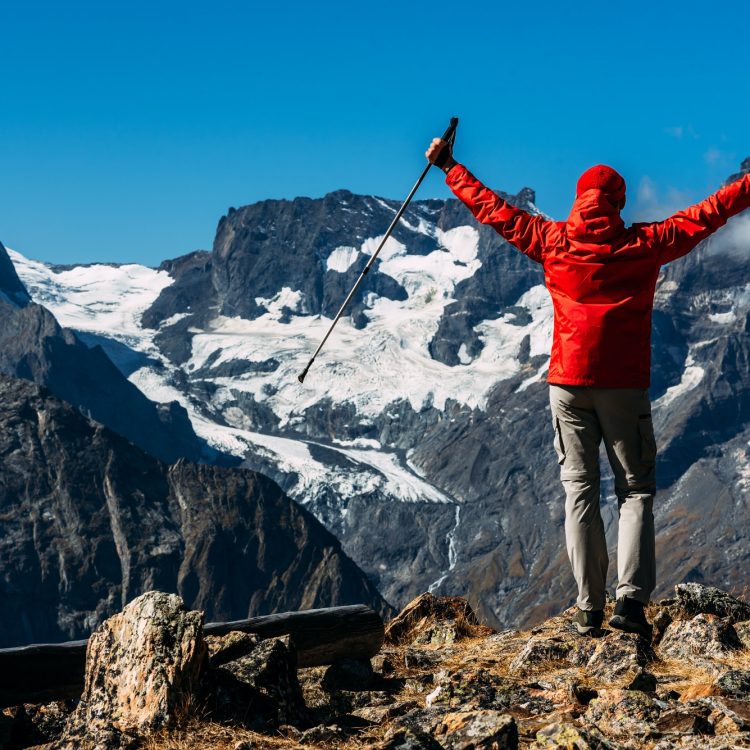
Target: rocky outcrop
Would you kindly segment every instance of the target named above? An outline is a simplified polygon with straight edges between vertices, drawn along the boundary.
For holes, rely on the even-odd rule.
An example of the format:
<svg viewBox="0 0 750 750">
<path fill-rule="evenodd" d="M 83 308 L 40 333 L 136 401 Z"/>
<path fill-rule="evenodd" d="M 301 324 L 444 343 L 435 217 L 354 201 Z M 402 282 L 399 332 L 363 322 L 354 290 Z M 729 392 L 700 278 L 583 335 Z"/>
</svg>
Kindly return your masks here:
<svg viewBox="0 0 750 750">
<path fill-rule="evenodd" d="M 30 303 L 31 299 L 25 287 L 19 278 L 4 246 L 0 242 L 0 296 L 5 298 L 6 301 L 15 306 L 22 307 Z"/>
<path fill-rule="evenodd" d="M 117 744 L 118 738 L 147 734 L 158 728 L 167 727 L 186 715 L 195 696 L 206 665 L 206 648 L 202 633 L 202 614 L 186 611 L 183 602 L 175 595 L 150 592 L 135 599 L 120 613 L 105 621 L 91 636 L 88 642 L 85 685 L 78 707 L 67 723 L 64 739 L 67 743 Z"/>
<path fill-rule="evenodd" d="M 555 750 L 668 750 L 672 748 L 721 749 L 750 747 L 750 706 L 746 665 L 750 654 L 746 648 L 700 655 L 714 667 L 697 666 L 691 653 L 677 657 L 667 646 L 648 644 L 642 639 L 605 628 L 600 638 L 581 637 L 570 624 L 572 610 L 552 618 L 530 631 L 495 632 L 467 621 L 468 604 L 456 598 L 426 597 L 414 602 L 393 621 L 405 638 L 391 640 L 370 665 L 343 663 L 308 669 L 296 669 L 292 645 L 282 638 L 263 640 L 239 632 L 208 640 L 210 658 L 197 691 L 204 699 L 204 711 L 188 721 L 148 737 L 149 750 L 168 750 L 178 741 L 210 750 L 276 747 L 281 750 L 305 748 L 400 750 Z M 440 622 L 462 620 L 464 628 L 454 641 L 437 645 L 419 634 L 433 631 L 435 612 Z M 700 612 L 680 615 L 684 634 L 701 632 L 705 618 L 717 616 Z M 125 709 L 103 699 L 93 716 L 91 728 Z M 201 639 L 197 632 L 194 638 L 177 638 L 184 646 L 169 653 L 198 653 Z M 92 675 L 108 672 L 96 664 L 106 653 L 92 649 L 89 661 Z M 648 607 L 651 620 L 675 605 L 672 599 Z M 141 670 L 141 685 L 162 669 L 155 661 Z M 109 738 L 112 747 L 137 737 L 119 731 Z M 721 591 L 723 601 L 739 608 L 745 603 Z M 6 717 L 8 730 L 18 729 L 20 718 Z M 694 592 L 703 602 L 716 597 L 715 592 Z M 130 707 L 127 690 L 120 692 L 120 700 Z M 132 654 L 144 652 L 141 644 L 132 643 Z M 67 723 L 74 727 L 81 707 Z M 124 622 L 125 612 L 111 622 Z M 26 707 L 31 716 L 39 707 Z M 112 630 L 108 622 L 100 632 Z"/>
<path fill-rule="evenodd" d="M 365 603 L 384 613 L 389 608 L 366 577 L 342 551 L 340 544 L 308 512 L 287 498 L 275 483 L 253 472 L 179 462 L 167 466 L 32 383 L 0 376 L 0 527 L 0 611 L 3 612 L 0 646 L 75 639 L 86 635 L 101 621 L 143 592 L 154 588 L 179 593 L 189 607 L 203 610 L 210 621 L 226 621 L 274 612 L 343 604 Z"/>
</svg>

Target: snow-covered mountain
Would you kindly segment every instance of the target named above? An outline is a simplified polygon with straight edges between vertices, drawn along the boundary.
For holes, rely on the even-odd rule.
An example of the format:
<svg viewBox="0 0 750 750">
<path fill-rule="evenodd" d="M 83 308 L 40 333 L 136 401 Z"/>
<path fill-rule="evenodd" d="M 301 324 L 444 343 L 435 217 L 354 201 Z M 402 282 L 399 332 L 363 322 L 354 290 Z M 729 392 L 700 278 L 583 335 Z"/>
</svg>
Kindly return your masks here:
<svg viewBox="0 0 750 750">
<path fill-rule="evenodd" d="M 340 191 L 318 200 L 267 201 L 231 211 L 220 220 L 212 253 L 199 251 L 165 263 L 157 270 L 134 266 L 50 267 L 11 252 L 12 261 L 31 296 L 86 342 L 100 344 L 131 382 L 157 402 L 179 401 L 187 410 L 196 433 L 217 448 L 245 458 L 246 465 L 269 475 L 340 538 L 344 548 L 396 607 L 424 589 L 467 595 L 486 621 L 497 625 L 537 620 L 569 601 L 574 591 L 563 546 L 563 502 L 551 442 L 545 378 L 553 314 L 540 269 L 471 217 L 456 200 L 413 202 L 382 252 L 347 317 L 343 318 L 302 386 L 297 379 L 398 207 L 397 202 Z M 748 218 L 741 217 L 687 259 L 666 267 L 660 280 L 654 322 L 654 372 L 652 392 L 661 445 L 659 521 L 662 557 L 679 577 L 706 580 L 728 588 L 744 579 L 750 554 L 745 535 L 750 494 L 746 460 L 750 433 L 750 279 Z M 610 487 L 604 505 L 610 539 L 615 540 L 616 502 Z M 509 199 L 534 212 L 534 192 L 526 189 Z M 720 541 L 726 554 L 714 553 Z"/>
</svg>

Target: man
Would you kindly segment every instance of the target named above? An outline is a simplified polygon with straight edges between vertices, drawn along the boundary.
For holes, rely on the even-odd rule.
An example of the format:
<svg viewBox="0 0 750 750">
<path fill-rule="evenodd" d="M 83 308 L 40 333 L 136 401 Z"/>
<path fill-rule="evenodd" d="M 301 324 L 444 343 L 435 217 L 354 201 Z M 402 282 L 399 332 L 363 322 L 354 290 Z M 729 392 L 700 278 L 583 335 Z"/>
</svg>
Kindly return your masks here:
<svg viewBox="0 0 750 750">
<path fill-rule="evenodd" d="M 579 592 L 574 623 L 580 634 L 599 635 L 603 619 L 608 556 L 599 504 L 599 446 L 603 438 L 614 476 L 619 511 L 617 600 L 610 626 L 651 639 L 652 629 L 643 611 L 655 586 L 655 546 L 653 512 L 656 449 L 649 400 L 651 319 L 654 294 L 660 266 L 683 256 L 738 213 L 750 206 L 750 173 L 724 187 L 705 200 L 661 222 L 626 227 L 619 214 L 625 204 L 625 180 L 609 166 L 597 165 L 584 172 L 578 181 L 574 205 L 566 222 L 553 222 L 511 206 L 476 179 L 464 166 L 454 161 L 450 144 L 435 138 L 426 153 L 428 159 L 446 172 L 446 183 L 481 223 L 490 225 L 519 250 L 543 266 L 554 309 L 554 330 L 548 378 L 555 445 L 566 497 L 565 542 Z"/>
</svg>

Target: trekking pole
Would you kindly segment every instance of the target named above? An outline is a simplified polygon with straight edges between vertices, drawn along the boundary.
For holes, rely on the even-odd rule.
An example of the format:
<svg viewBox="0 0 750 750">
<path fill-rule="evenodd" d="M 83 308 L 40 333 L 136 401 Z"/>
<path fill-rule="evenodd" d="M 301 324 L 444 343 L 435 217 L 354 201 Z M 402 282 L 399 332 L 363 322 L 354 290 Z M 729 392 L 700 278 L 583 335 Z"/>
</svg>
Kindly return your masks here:
<svg viewBox="0 0 750 750">
<path fill-rule="evenodd" d="M 429 162 L 426 166 L 393 219 L 383 238 L 341 306 L 328 330 L 312 357 L 303 371 L 297 378 L 302 384 L 310 368 L 325 344 L 348 304 L 356 292 L 375 261 L 378 255 L 394 229 L 411 200 L 427 174 L 433 163 Z M 449 126 L 441 138 L 451 146 L 455 139 L 455 134 L 458 123 L 458 117 L 452 117 Z"/>
</svg>

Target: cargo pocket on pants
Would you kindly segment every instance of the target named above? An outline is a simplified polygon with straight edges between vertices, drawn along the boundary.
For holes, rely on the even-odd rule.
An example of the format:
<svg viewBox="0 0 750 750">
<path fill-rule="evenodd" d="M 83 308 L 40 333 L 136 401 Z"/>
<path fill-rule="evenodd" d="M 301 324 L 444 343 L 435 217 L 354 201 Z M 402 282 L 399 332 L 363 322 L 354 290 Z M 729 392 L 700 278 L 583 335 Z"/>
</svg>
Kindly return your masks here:
<svg viewBox="0 0 750 750">
<path fill-rule="evenodd" d="M 558 464 L 563 465 L 565 458 L 565 450 L 559 420 L 557 416 L 553 416 L 554 440 L 554 446 L 558 459 Z"/>
<path fill-rule="evenodd" d="M 641 460 L 644 465 L 650 466 L 655 465 L 657 449 L 654 433 L 652 418 L 650 414 L 639 415 L 639 423 L 638 421 L 640 439 L 641 453 Z"/>
</svg>

